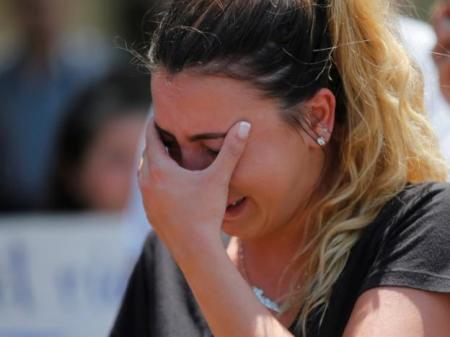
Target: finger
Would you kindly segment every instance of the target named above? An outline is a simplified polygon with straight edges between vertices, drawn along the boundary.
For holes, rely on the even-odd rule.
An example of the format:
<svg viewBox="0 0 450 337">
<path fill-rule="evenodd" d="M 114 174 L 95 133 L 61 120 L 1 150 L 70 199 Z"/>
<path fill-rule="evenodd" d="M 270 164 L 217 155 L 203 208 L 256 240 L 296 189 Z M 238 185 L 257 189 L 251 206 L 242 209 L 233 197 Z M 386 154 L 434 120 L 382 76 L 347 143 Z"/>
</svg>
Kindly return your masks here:
<svg viewBox="0 0 450 337">
<path fill-rule="evenodd" d="M 144 158 L 146 150 L 145 146 L 144 149 L 142 152 L 141 156 L 139 160 L 138 166 L 138 170 L 139 172 L 142 168 L 144 163 Z"/>
<path fill-rule="evenodd" d="M 139 160 L 139 161 L 137 173 L 138 181 L 142 181 L 146 179 L 146 174 L 148 170 L 148 166 L 146 158 L 146 149 L 145 147 Z"/>
<path fill-rule="evenodd" d="M 235 124 L 228 132 L 221 149 L 215 161 L 207 170 L 216 173 L 220 170 L 220 176 L 224 178 L 228 181 L 230 180 L 233 172 L 245 148 L 251 128 L 251 124 L 244 121 L 242 121 Z"/>
</svg>

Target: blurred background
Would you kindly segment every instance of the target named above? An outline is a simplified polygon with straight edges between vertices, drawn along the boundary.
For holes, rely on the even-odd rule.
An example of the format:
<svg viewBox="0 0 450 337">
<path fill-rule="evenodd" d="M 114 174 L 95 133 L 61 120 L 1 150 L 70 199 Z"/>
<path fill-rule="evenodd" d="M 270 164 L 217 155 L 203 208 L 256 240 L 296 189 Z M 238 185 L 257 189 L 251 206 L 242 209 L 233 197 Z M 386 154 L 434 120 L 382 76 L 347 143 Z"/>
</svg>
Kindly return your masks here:
<svg viewBox="0 0 450 337">
<path fill-rule="evenodd" d="M 145 53 L 164 0 L 0 0 L 0 337 L 57 337 L 106 336 L 115 317 L 128 277 L 150 228 L 141 205 L 135 177 L 145 121 L 151 109 L 150 76 L 146 68 L 133 57 L 133 53 Z M 437 2 L 425 0 L 407 1 L 398 0 L 404 13 L 399 19 L 399 29 L 402 40 L 425 74 L 426 104 L 445 155 L 450 159 L 450 110 L 447 102 L 445 73 L 450 75 L 443 57 L 432 57 L 432 49 L 440 56 L 448 54 L 447 45 L 437 39 L 440 21 L 448 29 L 449 15 L 431 18 Z"/>
</svg>

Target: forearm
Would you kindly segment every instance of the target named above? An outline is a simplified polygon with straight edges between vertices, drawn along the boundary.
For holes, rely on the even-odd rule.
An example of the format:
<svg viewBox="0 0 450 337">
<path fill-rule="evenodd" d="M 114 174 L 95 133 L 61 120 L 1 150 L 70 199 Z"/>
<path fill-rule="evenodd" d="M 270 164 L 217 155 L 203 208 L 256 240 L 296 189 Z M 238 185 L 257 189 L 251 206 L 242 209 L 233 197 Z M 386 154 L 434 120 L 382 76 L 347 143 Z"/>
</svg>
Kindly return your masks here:
<svg viewBox="0 0 450 337">
<path fill-rule="evenodd" d="M 256 298 L 250 288 L 230 260 L 220 243 L 210 241 L 201 245 L 201 249 L 189 255 L 189 258 L 179 259 L 178 263 L 184 274 L 197 300 L 214 336 L 219 337 L 248 337 L 252 336 L 288 337 L 293 335 L 285 328 L 278 321 Z"/>
</svg>

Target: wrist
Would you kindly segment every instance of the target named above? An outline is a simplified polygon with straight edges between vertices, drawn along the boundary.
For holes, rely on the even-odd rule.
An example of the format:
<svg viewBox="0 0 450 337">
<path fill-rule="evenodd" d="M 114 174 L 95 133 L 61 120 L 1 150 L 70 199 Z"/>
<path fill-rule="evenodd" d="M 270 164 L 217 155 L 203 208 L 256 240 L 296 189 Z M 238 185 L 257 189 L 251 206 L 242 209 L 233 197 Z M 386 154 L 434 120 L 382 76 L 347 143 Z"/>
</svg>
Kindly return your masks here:
<svg viewBox="0 0 450 337">
<path fill-rule="evenodd" d="M 222 255 L 226 255 L 226 250 L 220 232 L 215 235 L 203 236 L 195 235 L 183 240 L 183 242 L 177 241 L 172 246 L 171 252 L 174 259 L 183 272 L 188 272 L 205 264 L 212 265 L 209 263 L 214 263 L 215 259 Z"/>
</svg>

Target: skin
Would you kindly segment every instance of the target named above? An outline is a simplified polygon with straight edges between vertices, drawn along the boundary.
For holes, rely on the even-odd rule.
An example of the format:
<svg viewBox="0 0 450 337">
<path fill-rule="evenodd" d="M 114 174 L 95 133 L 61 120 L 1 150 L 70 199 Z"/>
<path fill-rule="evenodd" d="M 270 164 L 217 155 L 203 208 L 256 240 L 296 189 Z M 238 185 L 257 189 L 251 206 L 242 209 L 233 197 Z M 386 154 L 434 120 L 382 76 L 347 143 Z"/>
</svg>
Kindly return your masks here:
<svg viewBox="0 0 450 337">
<path fill-rule="evenodd" d="M 243 215 L 237 219 L 230 220 L 225 217 L 221 228 L 230 235 L 253 240 L 267 240 L 274 236 L 274 232 L 282 232 L 288 235 L 296 234 L 303 206 L 309 198 L 319 180 L 319 176 L 324 162 L 324 155 L 310 137 L 294 129 L 281 120 L 276 101 L 262 100 L 258 93 L 243 83 L 229 79 L 205 76 L 198 80 L 198 76 L 186 74 L 177 75 L 173 80 L 163 73 L 157 73 L 152 82 L 155 112 L 155 121 L 159 128 L 165 130 L 162 139 L 179 165 L 189 170 L 202 170 L 211 164 L 223 143 L 223 136 L 239 119 L 252 123 L 252 134 L 239 164 L 235 169 L 229 185 L 228 200 L 233 201 L 245 196 L 250 199 Z M 190 141 L 189 136 L 204 133 L 218 133 L 218 139 Z M 277 183 L 268 185 L 275 178 Z M 209 99 L 205 99 L 205 91 Z M 297 156 L 291 156 L 295 151 Z M 217 89 L 211 90 L 216 85 Z"/>
<path fill-rule="evenodd" d="M 109 121 L 100 129 L 96 138 L 85 157 L 84 162 L 78 171 L 78 178 L 74 187 L 76 191 L 87 204 L 90 209 L 111 212 L 121 211 L 127 206 L 131 191 L 132 178 L 134 174 L 136 155 L 145 120 L 144 116 L 130 116 L 117 118 Z"/>
<path fill-rule="evenodd" d="M 237 219 L 224 218 L 221 225 L 223 231 L 233 237 L 239 237 L 245 246 L 246 264 L 253 266 L 246 272 L 253 283 L 265 289 L 266 294 L 272 298 L 281 297 L 287 291 L 289 280 L 279 286 L 280 275 L 283 273 L 285 264 L 279 261 L 289 261 L 300 245 L 302 216 L 305 210 L 305 205 L 316 188 L 324 161 L 324 153 L 310 136 L 292 127 L 283 121 L 276 100 L 261 99 L 261 94 L 244 83 L 222 77 L 202 76 L 186 73 L 179 74 L 172 78 L 162 71 L 155 74 L 152 84 L 156 123 L 163 142 L 167 146 L 172 157 L 180 166 L 189 170 L 202 170 L 210 165 L 223 144 L 223 136 L 213 139 L 190 141 L 190 136 L 205 133 L 225 134 L 239 119 L 252 123 L 252 132 L 241 158 L 234 170 L 228 188 L 228 204 L 245 196 L 248 201 L 243 212 Z M 323 91 L 322 99 L 315 101 L 314 110 L 317 116 L 332 129 L 333 114 L 323 116 L 324 106 L 334 105 L 334 96 L 328 91 Z M 234 264 L 238 265 L 236 240 L 232 240 L 227 252 Z M 292 314 L 287 316 L 293 320 Z M 276 184 L 271 183 L 276 178 Z"/>
<path fill-rule="evenodd" d="M 321 148 L 315 140 L 303 131 L 295 130 L 282 120 L 277 102 L 262 98 L 261 94 L 244 82 L 217 76 L 206 76 L 187 71 L 171 77 L 161 69 L 152 78 L 152 90 L 155 113 L 147 128 L 146 147 L 139 173 L 140 186 L 148 218 L 158 236 L 168 248 L 184 274 L 211 329 L 214 336 L 293 336 L 287 329 L 297 314 L 296 309 L 278 317 L 261 305 L 252 292 L 239 266 L 237 244 L 238 240 L 245 247 L 247 275 L 251 284 L 261 286 L 269 297 L 276 298 L 286 292 L 286 284 L 277 285 L 280 275 L 296 250 L 301 247 L 302 214 L 307 210 L 306 204 L 313 192 L 320 193 L 321 175 L 328 146 Z M 330 90 L 322 89 L 300 107 L 298 113 L 311 113 L 311 130 L 318 134 L 323 126 L 333 131 L 335 100 Z M 227 219 L 226 208 L 230 202 L 242 196 L 248 197 L 247 204 L 239 216 Z M 381 322 L 378 315 L 389 307 L 370 307 L 369 313 L 375 317 L 370 324 L 396 324 L 392 316 Z M 371 332 L 370 325 L 362 330 L 349 328 L 345 337 L 380 336 Z M 351 318 L 352 323 L 366 308 L 366 302 L 372 299 L 362 296 Z M 221 240 L 221 229 L 232 236 L 229 247 L 224 248 Z M 192 138 L 195 134 L 221 134 L 217 139 Z M 414 319 L 418 318 L 403 307 L 405 318 Z"/>
<path fill-rule="evenodd" d="M 417 337 L 444 337 L 449 335 L 450 327 L 449 315 L 450 311 L 450 296 L 446 294 L 433 293 L 412 289 L 397 287 L 380 287 L 368 291 L 361 295 L 357 302 L 345 331 L 343 337 L 373 337 L 377 336 L 390 337 L 408 336 Z"/>
<path fill-rule="evenodd" d="M 436 7 L 432 17 L 432 21 L 433 27 L 436 33 L 437 41 L 433 51 L 433 58 L 438 69 L 441 92 L 448 103 L 450 103 L 450 59 L 449 55 L 450 47 L 450 3 L 441 3 Z"/>
</svg>

